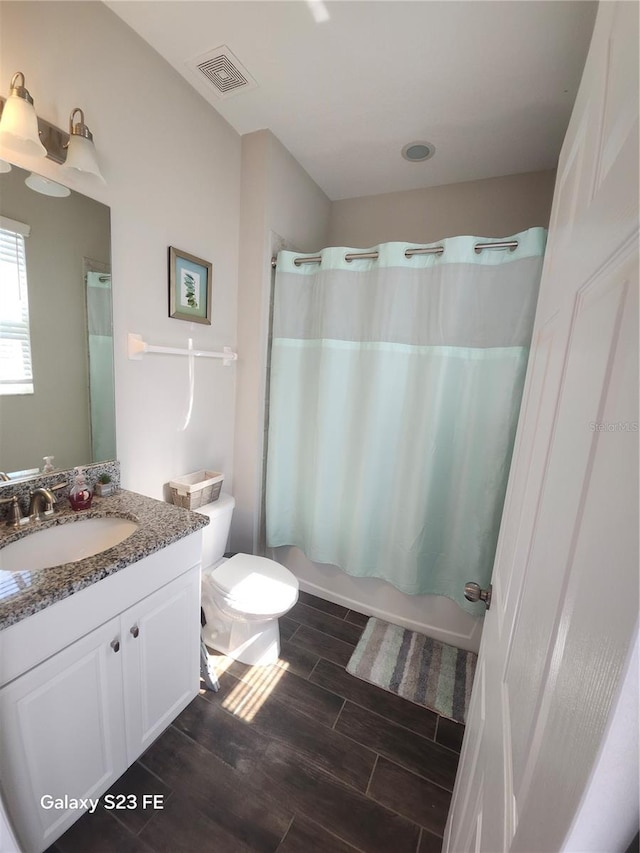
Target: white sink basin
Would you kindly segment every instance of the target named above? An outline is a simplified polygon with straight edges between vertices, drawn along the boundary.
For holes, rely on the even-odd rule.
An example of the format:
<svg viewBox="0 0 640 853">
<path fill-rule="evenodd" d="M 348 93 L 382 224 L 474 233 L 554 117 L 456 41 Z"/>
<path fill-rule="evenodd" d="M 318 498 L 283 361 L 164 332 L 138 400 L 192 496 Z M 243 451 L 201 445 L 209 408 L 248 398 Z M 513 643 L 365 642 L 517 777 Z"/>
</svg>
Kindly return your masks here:
<svg viewBox="0 0 640 853">
<path fill-rule="evenodd" d="M 138 523 L 122 518 L 110 516 L 109 517 L 87 518 L 34 531 L 0 549 L 0 569 L 7 571 L 33 571 L 78 561 L 102 552 L 124 541 L 138 529 Z"/>
</svg>

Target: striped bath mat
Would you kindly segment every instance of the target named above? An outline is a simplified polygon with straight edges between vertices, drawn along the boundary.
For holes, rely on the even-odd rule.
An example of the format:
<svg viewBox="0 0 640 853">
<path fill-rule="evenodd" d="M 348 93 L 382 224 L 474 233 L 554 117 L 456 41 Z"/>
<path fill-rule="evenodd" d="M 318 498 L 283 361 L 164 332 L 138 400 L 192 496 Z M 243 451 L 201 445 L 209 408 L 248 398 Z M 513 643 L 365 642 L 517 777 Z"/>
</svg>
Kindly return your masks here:
<svg viewBox="0 0 640 853">
<path fill-rule="evenodd" d="M 350 674 L 374 684 L 457 722 L 465 724 L 477 658 L 475 654 L 447 645 L 423 635 L 371 617 L 346 668 Z"/>
</svg>

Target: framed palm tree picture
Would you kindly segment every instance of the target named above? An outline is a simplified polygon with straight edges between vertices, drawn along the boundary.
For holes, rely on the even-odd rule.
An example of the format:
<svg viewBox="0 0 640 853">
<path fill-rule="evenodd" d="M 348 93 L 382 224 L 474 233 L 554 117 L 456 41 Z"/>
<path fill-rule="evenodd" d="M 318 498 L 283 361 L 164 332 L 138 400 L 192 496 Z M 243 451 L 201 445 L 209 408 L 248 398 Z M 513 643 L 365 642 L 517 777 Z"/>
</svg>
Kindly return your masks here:
<svg viewBox="0 0 640 853">
<path fill-rule="evenodd" d="M 169 247 L 169 316 L 172 318 L 211 325 L 212 264 L 185 252 Z"/>
</svg>

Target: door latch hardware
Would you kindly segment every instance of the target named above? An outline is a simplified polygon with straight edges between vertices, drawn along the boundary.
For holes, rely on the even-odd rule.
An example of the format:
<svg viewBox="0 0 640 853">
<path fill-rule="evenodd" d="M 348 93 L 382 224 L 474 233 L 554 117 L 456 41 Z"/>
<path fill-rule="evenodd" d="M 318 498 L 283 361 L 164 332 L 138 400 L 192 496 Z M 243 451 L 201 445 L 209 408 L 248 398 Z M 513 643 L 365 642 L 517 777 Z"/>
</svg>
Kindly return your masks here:
<svg viewBox="0 0 640 853">
<path fill-rule="evenodd" d="M 487 589 L 482 589 L 476 582 L 469 582 L 465 584 L 464 593 L 466 599 L 473 602 L 482 601 L 485 603 L 487 611 L 490 609 L 492 590 L 492 585 L 490 584 Z"/>
</svg>

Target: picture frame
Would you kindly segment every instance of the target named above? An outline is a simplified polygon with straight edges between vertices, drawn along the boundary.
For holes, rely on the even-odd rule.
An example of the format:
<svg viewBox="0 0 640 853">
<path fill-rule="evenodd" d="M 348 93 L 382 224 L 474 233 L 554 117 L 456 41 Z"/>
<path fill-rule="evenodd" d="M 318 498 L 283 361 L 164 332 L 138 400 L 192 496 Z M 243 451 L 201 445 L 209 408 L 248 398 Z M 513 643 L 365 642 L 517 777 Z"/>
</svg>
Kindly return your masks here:
<svg viewBox="0 0 640 853">
<path fill-rule="evenodd" d="M 212 271 L 212 263 L 170 246 L 168 252 L 169 274 L 169 317 L 176 319 L 211 325 Z"/>
</svg>

